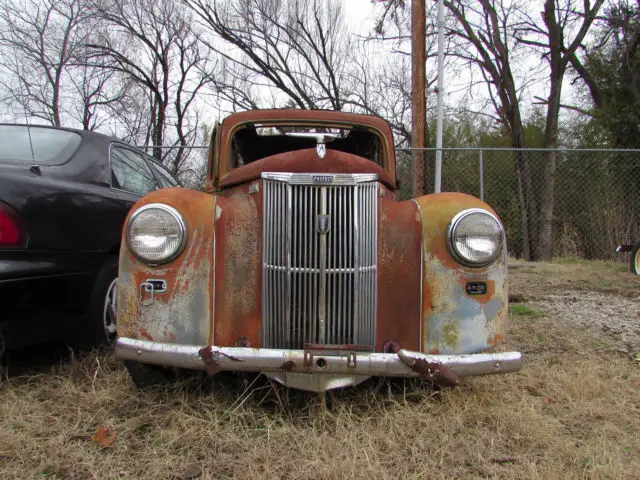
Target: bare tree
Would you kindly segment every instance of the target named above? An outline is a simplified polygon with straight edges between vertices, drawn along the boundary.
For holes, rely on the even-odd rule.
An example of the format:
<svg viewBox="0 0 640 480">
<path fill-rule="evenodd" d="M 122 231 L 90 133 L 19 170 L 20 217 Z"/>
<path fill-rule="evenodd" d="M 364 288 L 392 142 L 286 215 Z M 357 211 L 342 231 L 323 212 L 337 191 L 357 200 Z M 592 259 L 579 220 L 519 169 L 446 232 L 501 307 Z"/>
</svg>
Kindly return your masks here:
<svg viewBox="0 0 640 480">
<path fill-rule="evenodd" d="M 62 125 L 64 87 L 66 71 L 85 42 L 88 31 L 82 25 L 92 14 L 87 2 L 80 0 L 28 0 L 25 4 L 2 0 L 0 6 L 0 62 L 5 74 L 1 82 L 9 97 L 26 115 L 42 119 L 55 126 Z"/>
<path fill-rule="evenodd" d="M 573 0 L 544 0 L 544 10 L 540 13 L 541 22 L 527 15 L 515 33 L 515 38 L 522 44 L 530 46 L 541 52 L 542 56 L 548 64 L 549 80 L 548 97 L 543 101 L 546 105 L 546 119 L 544 139 L 544 147 L 551 149 L 544 167 L 539 190 L 538 233 L 534 248 L 534 259 L 550 260 L 553 253 L 553 222 L 555 175 L 557 164 L 556 152 L 563 81 L 569 65 L 584 41 L 605 0 L 584 0 L 580 2 Z"/>
<path fill-rule="evenodd" d="M 208 59 L 201 54 L 199 36 L 193 32 L 188 14 L 178 3 L 168 0 L 155 1 L 151 0 L 100 0 L 95 3 L 96 11 L 105 24 L 98 41 L 88 44 L 93 60 L 87 63 L 118 72 L 137 85 L 145 92 L 149 122 L 144 144 L 153 146 L 153 155 L 160 160 L 165 160 L 172 173 L 179 174 L 187 155 L 186 148 L 196 137 L 199 119 L 194 107 L 194 100 L 212 75 L 208 69 Z M 175 153 L 165 152 L 160 148 L 167 140 L 174 141 L 178 148 Z M 167 129 L 170 125 L 175 129 L 173 134 L 168 134 Z"/>
<path fill-rule="evenodd" d="M 112 116 L 117 114 L 125 105 L 125 98 L 129 92 L 129 84 L 114 71 L 104 68 L 86 65 L 83 61 L 79 61 L 77 66 L 68 69 L 69 84 L 73 87 L 70 91 L 70 98 L 68 102 L 69 115 L 77 120 L 85 130 L 99 130 L 107 124 Z"/>
<path fill-rule="evenodd" d="M 478 69 L 487 89 L 490 104 L 494 113 L 490 115 L 497 123 L 505 128 L 511 139 L 511 146 L 516 149 L 522 149 L 527 146 L 520 104 L 521 93 L 526 84 L 518 84 L 512 69 L 514 52 L 517 48 L 513 35 L 515 26 L 519 20 L 520 13 L 515 2 L 504 2 L 500 0 L 481 0 L 474 2 L 467 0 L 445 0 L 444 4 L 456 19 L 457 23 L 448 35 L 455 37 L 453 54 L 474 68 Z M 536 216 L 538 209 L 532 179 L 530 160 L 527 154 L 517 150 L 515 157 L 521 215 L 522 243 L 522 256 L 527 259 L 532 259 L 531 242 L 535 243 L 536 231 Z"/>
<path fill-rule="evenodd" d="M 191 9 L 196 12 L 204 26 L 223 42 L 208 41 L 207 46 L 225 60 L 225 76 L 216 82 L 216 87 L 222 96 L 231 103 L 234 108 L 249 108 L 265 102 L 260 92 L 266 88 L 275 93 L 274 103 L 288 103 L 299 108 L 328 108 L 341 111 L 345 105 L 344 76 L 350 60 L 351 39 L 346 30 L 342 13 L 341 4 L 334 0 L 297 0 L 286 2 L 275 0 L 232 0 L 227 2 L 198 0 L 185 0 Z"/>
<path fill-rule="evenodd" d="M 392 56 L 373 63 L 372 55 L 368 55 L 366 50 L 360 50 L 352 63 L 350 95 L 344 103 L 358 111 L 382 117 L 388 120 L 396 137 L 396 146 L 408 147 L 411 143 L 411 115 L 412 103 L 411 96 L 410 59 L 402 56 Z"/>
</svg>

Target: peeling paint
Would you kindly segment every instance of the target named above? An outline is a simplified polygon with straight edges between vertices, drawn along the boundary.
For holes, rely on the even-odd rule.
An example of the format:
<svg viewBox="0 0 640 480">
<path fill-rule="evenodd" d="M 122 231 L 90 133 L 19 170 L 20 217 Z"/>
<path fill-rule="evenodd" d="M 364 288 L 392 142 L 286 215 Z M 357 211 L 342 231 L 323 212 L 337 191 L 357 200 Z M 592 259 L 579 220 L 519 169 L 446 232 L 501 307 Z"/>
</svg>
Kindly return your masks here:
<svg viewBox="0 0 640 480">
<path fill-rule="evenodd" d="M 462 194 L 446 193 L 435 195 L 430 195 L 417 199 L 422 217 L 422 226 L 424 257 L 423 261 L 424 283 L 422 313 L 422 337 L 423 351 L 431 353 L 450 354 L 476 353 L 492 347 L 503 341 L 505 332 L 507 311 L 506 264 L 506 246 L 503 250 L 502 255 L 492 266 L 473 269 L 464 267 L 457 263 L 449 253 L 446 236 L 449 222 L 458 212 L 467 208 L 483 208 L 495 214 L 490 207 L 474 197 Z M 468 295 L 465 289 L 466 282 L 486 282 L 488 292 L 483 295 Z"/>
<path fill-rule="evenodd" d="M 136 204 L 131 213 L 147 203 L 162 203 L 173 206 L 183 217 L 187 226 L 188 241 L 185 251 L 169 264 L 158 267 L 152 267 L 138 260 L 128 252 L 124 240 L 120 255 L 117 308 L 118 312 L 118 332 L 120 336 L 183 344 L 203 344 L 207 342 L 211 327 L 212 311 L 210 298 L 212 294 L 212 243 L 214 224 L 213 214 L 216 197 L 186 189 L 166 189 L 149 194 Z M 151 304 L 151 297 L 145 297 L 146 302 L 142 302 L 144 293 L 140 286 L 150 278 L 166 280 L 167 284 L 166 292 L 154 295 Z"/>
<path fill-rule="evenodd" d="M 422 237 L 416 203 L 411 201 L 397 202 L 388 195 L 379 198 L 378 250 L 378 298 L 377 305 L 378 311 L 376 337 L 376 351 L 383 351 L 386 343 L 393 342 L 403 348 L 418 351 L 420 344 L 421 252 Z"/>
<path fill-rule="evenodd" d="M 184 189 L 165 189 L 148 195 L 134 207 L 156 202 L 170 204 L 184 216 L 189 236 L 185 251 L 168 265 L 153 268 L 135 259 L 124 246 L 121 250 L 118 298 L 118 331 L 123 336 L 188 345 L 208 345 L 233 346 L 241 339 L 258 348 L 262 346 L 263 188 L 258 188 L 261 169 L 270 165 L 288 171 L 363 171 L 374 171 L 380 177 L 380 194 L 378 198 L 378 264 L 376 339 L 375 352 L 383 351 L 385 345 L 415 351 L 462 354 L 479 352 L 495 346 L 504 339 L 507 315 L 506 251 L 494 265 L 474 269 L 461 266 L 449 253 L 446 236 L 450 220 L 464 208 L 483 208 L 495 213 L 479 199 L 458 192 L 423 196 L 412 201 L 396 202 L 394 152 L 388 151 L 382 166 L 345 152 L 329 151 L 321 162 L 314 150 L 289 152 L 271 156 L 241 168 L 231 169 L 228 140 L 234 129 L 253 114 L 238 114 L 223 125 L 217 158 L 220 164 L 210 166 L 210 183 L 222 188 L 216 196 Z M 139 286 L 149 278 L 166 280 L 167 292 L 155 295 L 151 305 L 143 305 Z M 388 126 L 378 119 L 366 119 L 365 126 L 380 135 L 386 148 L 393 144 Z M 466 282 L 485 282 L 487 289 L 480 296 L 467 293 Z M 280 111 L 263 112 L 265 121 L 277 121 Z M 356 117 L 340 114 L 340 121 L 356 121 Z M 293 116 L 300 119 L 317 113 L 302 112 Z M 318 113 L 327 120 L 334 118 L 334 113 Z"/>
<path fill-rule="evenodd" d="M 219 197 L 219 202 L 225 213 L 216 225 L 217 242 L 216 247 L 216 278 L 215 337 L 217 345 L 231 346 L 240 338 L 245 337 L 252 345 L 261 346 L 262 330 L 261 318 L 262 300 L 262 221 L 261 217 L 262 203 L 262 195 L 249 194 L 249 184 L 224 190 L 224 197 Z"/>
</svg>

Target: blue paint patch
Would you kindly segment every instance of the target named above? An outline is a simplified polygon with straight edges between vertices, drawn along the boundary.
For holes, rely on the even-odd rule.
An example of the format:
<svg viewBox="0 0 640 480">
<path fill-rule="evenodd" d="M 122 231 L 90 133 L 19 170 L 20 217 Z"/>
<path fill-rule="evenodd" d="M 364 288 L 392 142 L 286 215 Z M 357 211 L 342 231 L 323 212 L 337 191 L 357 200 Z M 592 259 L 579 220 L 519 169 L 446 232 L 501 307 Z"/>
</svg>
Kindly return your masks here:
<svg viewBox="0 0 640 480">
<path fill-rule="evenodd" d="M 484 314 L 487 322 L 494 320 L 497 316 L 503 304 L 503 298 L 494 298 L 485 304 L 483 307 Z"/>
<path fill-rule="evenodd" d="M 428 349 L 436 348 L 442 354 L 459 354 L 476 353 L 484 350 L 489 347 L 487 340 L 488 335 L 487 324 L 488 318 L 481 304 L 465 296 L 462 287 L 458 285 L 452 297 L 457 299 L 457 307 L 451 311 L 443 312 L 435 312 L 429 315 L 429 325 L 428 329 L 429 335 Z M 492 301 L 488 311 L 494 312 L 494 319 L 499 310 L 502 300 L 498 299 L 498 304 Z M 456 339 L 455 345 L 446 341 L 447 337 L 449 341 L 453 335 Z M 451 333 L 455 329 L 455 336 Z"/>
</svg>

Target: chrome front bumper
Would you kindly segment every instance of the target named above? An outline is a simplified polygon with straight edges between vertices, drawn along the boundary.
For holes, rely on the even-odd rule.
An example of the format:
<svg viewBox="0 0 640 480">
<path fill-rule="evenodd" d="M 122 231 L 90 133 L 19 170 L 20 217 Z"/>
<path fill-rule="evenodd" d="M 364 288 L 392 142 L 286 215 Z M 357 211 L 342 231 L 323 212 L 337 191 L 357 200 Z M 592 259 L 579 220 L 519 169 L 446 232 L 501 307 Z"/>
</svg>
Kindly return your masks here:
<svg viewBox="0 0 640 480">
<path fill-rule="evenodd" d="M 283 376 L 301 374 L 308 377 L 312 374 L 334 378 L 381 376 L 403 377 L 426 376 L 427 372 L 444 370 L 447 374 L 452 373 L 448 378 L 515 372 L 521 369 L 523 360 L 520 352 L 486 353 L 463 355 L 430 355 L 402 349 L 397 353 L 370 353 L 323 350 L 290 350 L 278 349 L 194 346 L 170 344 L 126 338 L 118 338 L 115 350 L 118 358 L 166 366 L 215 372 L 223 371 L 263 372 L 280 381 Z M 334 382 L 338 386 L 358 383 L 352 382 L 342 384 Z"/>
</svg>

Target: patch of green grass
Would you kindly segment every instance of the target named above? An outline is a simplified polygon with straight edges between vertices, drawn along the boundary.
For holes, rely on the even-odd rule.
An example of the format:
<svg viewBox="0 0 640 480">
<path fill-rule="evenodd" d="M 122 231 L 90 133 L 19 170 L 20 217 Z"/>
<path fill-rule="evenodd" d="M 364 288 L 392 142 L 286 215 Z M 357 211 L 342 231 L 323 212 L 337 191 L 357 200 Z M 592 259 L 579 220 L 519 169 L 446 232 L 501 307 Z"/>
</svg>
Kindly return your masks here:
<svg viewBox="0 0 640 480">
<path fill-rule="evenodd" d="M 514 315 L 527 316 L 533 318 L 538 318 L 542 316 L 539 312 L 531 308 L 526 304 L 510 304 L 510 311 L 513 316 Z"/>
<path fill-rule="evenodd" d="M 553 258 L 552 263 L 563 264 L 585 264 L 588 262 L 587 261 L 578 257 L 574 256 L 568 256 L 564 257 L 557 257 Z"/>
<path fill-rule="evenodd" d="M 573 256 L 568 256 L 566 257 L 554 257 L 551 263 L 562 265 L 580 265 L 598 270 L 610 270 L 620 272 L 624 272 L 628 271 L 628 261 L 621 256 L 619 260 L 588 260 Z"/>
</svg>

